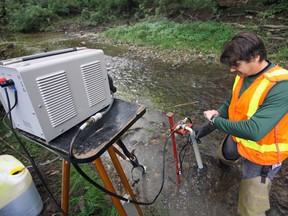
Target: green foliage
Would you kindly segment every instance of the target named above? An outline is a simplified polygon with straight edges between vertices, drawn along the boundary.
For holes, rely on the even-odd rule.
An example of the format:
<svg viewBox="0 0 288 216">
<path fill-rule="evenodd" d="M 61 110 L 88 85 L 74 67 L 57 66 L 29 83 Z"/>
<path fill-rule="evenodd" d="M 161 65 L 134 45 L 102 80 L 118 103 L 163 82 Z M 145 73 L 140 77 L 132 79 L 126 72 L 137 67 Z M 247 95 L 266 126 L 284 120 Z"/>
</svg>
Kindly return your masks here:
<svg viewBox="0 0 288 216">
<path fill-rule="evenodd" d="M 270 5 L 270 7 L 266 10 L 259 13 L 258 16 L 261 19 L 274 19 L 280 13 L 286 13 L 288 5 L 288 1 L 286 0 L 281 0 L 277 1 L 273 0 L 275 1 L 269 1 L 263 2 L 267 5 Z"/>
<path fill-rule="evenodd" d="M 176 11 L 176 13 L 183 9 L 195 9 L 213 5 L 214 0 L 206 0 L 202 1 L 198 0 L 157 0 L 155 1 L 149 0 L 82 0 L 84 1 L 76 0 L 4 0 L 1 4 L 3 6 L 1 10 L 3 23 L 7 22 L 14 30 L 26 32 L 33 31 L 42 31 L 51 25 L 51 22 L 56 20 L 53 18 L 63 19 L 74 16 L 80 16 L 80 18 L 86 21 L 90 21 L 92 25 L 108 22 L 122 18 L 126 19 L 133 16 L 137 19 L 157 14 L 165 13 L 169 11 Z"/>
<path fill-rule="evenodd" d="M 163 7 L 163 9 L 168 9 L 172 7 L 172 8 L 176 6 L 176 7 L 183 8 L 197 9 L 206 7 L 210 7 L 213 6 L 215 1 L 211 0 L 175 0 L 159 0 L 159 5 Z"/>
<path fill-rule="evenodd" d="M 288 46 L 286 45 L 287 46 L 283 46 L 280 48 L 278 54 L 279 52 L 279 59 L 285 59 L 287 63 L 288 55 Z"/>
<path fill-rule="evenodd" d="M 82 177 L 80 175 L 73 167 L 71 167 L 70 194 L 71 192 L 70 199 L 70 205 L 72 208 L 74 207 L 73 215 L 78 216 L 97 215 L 108 216 L 117 215 L 117 211 L 114 207 L 109 196 L 107 196 L 101 191 L 93 186 L 87 181 Z M 92 167 L 86 164 L 81 166 L 84 172 L 91 176 L 95 176 L 96 171 L 95 167 Z M 99 177 L 93 179 L 99 184 L 103 186 L 102 182 Z"/>
<path fill-rule="evenodd" d="M 109 17 L 103 15 L 102 12 L 98 11 L 95 12 L 90 14 L 90 18 L 89 20 L 93 23 L 97 23 L 99 24 L 109 21 Z"/>
<path fill-rule="evenodd" d="M 22 149 L 18 143 L 18 142 L 12 131 L 7 128 L 4 124 L 4 120 L 3 119 L 4 115 L 4 111 L 1 110 L 0 115 L 0 121 L 1 119 L 0 128 L 0 139 L 1 147 L 3 147 L 4 143 L 8 144 L 10 147 L 14 149 L 16 155 L 17 154 L 22 155 Z M 29 148 L 29 151 L 31 155 L 35 155 L 36 152 L 39 151 L 40 147 L 31 142 L 30 143 L 27 139 L 23 139 L 21 136 L 20 138 L 21 142 L 23 143 L 25 147 Z M 5 120 L 5 124 L 9 127 L 11 127 L 11 125 L 8 117 L 6 117 Z M 25 161 L 26 158 L 23 158 L 23 162 L 27 163 L 30 161 Z"/>
<path fill-rule="evenodd" d="M 54 13 L 60 16 L 61 17 L 80 15 L 83 9 L 83 4 L 80 2 L 82 1 L 74 0 L 56 0 L 52 1 L 48 4 L 48 8 Z"/>
<path fill-rule="evenodd" d="M 13 29 L 18 30 L 24 32 L 31 32 L 42 31 L 46 28 L 45 27 L 49 26 L 54 19 L 55 19 L 55 15 L 50 11 L 48 9 L 42 8 L 39 6 L 31 6 L 29 7 L 24 7 L 14 13 L 11 18 L 11 24 Z"/>
<path fill-rule="evenodd" d="M 69 15 L 69 6 L 62 1 L 61 0 L 57 0 L 53 2 L 47 7 L 52 11 L 52 12 L 60 16 L 65 16 Z"/>
<path fill-rule="evenodd" d="M 189 11 L 204 8 L 209 8 L 213 14 L 217 15 L 218 12 L 215 0 L 130 0 L 63 0 L 2 0 L 0 3 L 1 8 L 0 13 L 0 21 L 5 25 L 12 26 L 15 31 L 41 31 L 47 29 L 55 19 L 51 18 L 57 18 L 61 20 L 77 16 L 84 21 L 88 21 L 91 25 L 95 25 L 110 22 L 119 19 L 129 19 L 133 17 L 137 20 L 157 15 L 165 16 L 170 18 L 180 16 L 184 14 L 189 17 Z M 263 20 L 276 17 L 278 13 L 282 13 L 285 12 L 288 5 L 288 1 L 280 0 L 278 1 L 273 1 L 273 7 L 271 7 L 267 10 L 259 13 L 258 17 Z M 261 1 L 263 5 L 265 2 Z M 31 18 L 35 15 L 34 19 Z"/>
<path fill-rule="evenodd" d="M 258 13 L 257 16 L 258 17 L 263 20 L 264 19 L 273 19 L 275 18 L 275 14 L 276 12 L 274 8 L 272 9 L 271 9 Z"/>
<path fill-rule="evenodd" d="M 106 36 L 116 40 L 119 40 L 141 44 L 146 44 L 163 48 L 164 49 L 196 49 L 201 52 L 212 52 L 219 51 L 223 45 L 225 41 L 238 31 L 237 29 L 232 27 L 228 25 L 222 24 L 215 22 L 188 22 L 180 24 L 165 19 L 157 22 L 150 22 L 146 21 L 132 26 L 126 26 L 118 27 L 108 30 L 105 34 Z"/>
<path fill-rule="evenodd" d="M 286 68 L 288 67 L 287 61 L 288 57 L 288 46 L 287 44 L 283 46 L 282 46 L 275 52 L 276 51 L 272 52 L 269 52 L 269 59 L 273 59 L 273 61 L 278 62 L 279 62 L 280 66 L 282 66 Z M 269 50 L 269 47 L 268 48 Z"/>
</svg>

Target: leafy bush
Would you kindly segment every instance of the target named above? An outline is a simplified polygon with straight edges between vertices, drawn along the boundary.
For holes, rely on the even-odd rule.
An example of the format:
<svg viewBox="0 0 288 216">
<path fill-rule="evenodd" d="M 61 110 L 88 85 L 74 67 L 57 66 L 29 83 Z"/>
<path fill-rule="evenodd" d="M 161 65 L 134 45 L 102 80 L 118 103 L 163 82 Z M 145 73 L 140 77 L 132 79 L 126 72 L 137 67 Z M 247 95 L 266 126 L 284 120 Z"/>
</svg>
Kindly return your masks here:
<svg viewBox="0 0 288 216">
<path fill-rule="evenodd" d="M 81 13 L 81 17 L 85 20 L 89 20 L 91 16 L 91 11 L 88 10 L 90 9 L 84 8 Z"/>
<path fill-rule="evenodd" d="M 190 11 L 196 11 L 203 8 L 210 9 L 214 15 L 219 16 L 219 11 L 215 0 L 36 0 L 0 0 L 0 22 L 3 26 L 7 24 L 13 25 L 14 29 L 27 32 L 30 31 L 37 31 L 45 29 L 50 23 L 50 21 L 56 17 L 66 21 L 69 16 L 71 23 L 76 16 L 81 19 L 91 23 L 89 24 L 97 24 L 105 22 L 109 22 L 118 19 L 127 19 L 136 20 L 158 15 L 170 18 L 178 18 L 178 22 L 191 18 Z M 258 14 L 258 18 L 263 20 L 267 19 L 271 19 L 275 17 L 280 13 L 285 13 L 288 5 L 287 0 L 261 0 L 256 4 L 263 5 L 265 2 L 271 4 L 271 8 Z"/>
<path fill-rule="evenodd" d="M 58 15 L 61 17 L 71 16 L 77 14 L 75 15 L 80 14 L 87 3 L 86 4 L 81 1 L 75 0 L 51 0 L 48 5 L 49 10 Z"/>
<path fill-rule="evenodd" d="M 102 13 L 103 12 L 97 11 L 95 12 L 91 14 L 90 13 L 90 18 L 89 20 L 93 23 L 95 23 L 100 24 L 105 22 L 108 21 L 108 17 L 103 15 Z"/>
<path fill-rule="evenodd" d="M 23 32 L 33 32 L 42 31 L 50 25 L 52 21 L 56 18 L 56 15 L 52 12 L 47 9 L 43 8 L 39 6 L 28 6 L 30 7 L 25 7 L 18 10 L 12 15 L 11 20 L 12 29 Z"/>
<path fill-rule="evenodd" d="M 50 10 L 54 13 L 60 16 L 65 16 L 69 15 L 69 9 L 68 5 L 63 2 L 64 1 L 58 0 L 53 2 L 48 6 L 49 10 Z"/>
</svg>

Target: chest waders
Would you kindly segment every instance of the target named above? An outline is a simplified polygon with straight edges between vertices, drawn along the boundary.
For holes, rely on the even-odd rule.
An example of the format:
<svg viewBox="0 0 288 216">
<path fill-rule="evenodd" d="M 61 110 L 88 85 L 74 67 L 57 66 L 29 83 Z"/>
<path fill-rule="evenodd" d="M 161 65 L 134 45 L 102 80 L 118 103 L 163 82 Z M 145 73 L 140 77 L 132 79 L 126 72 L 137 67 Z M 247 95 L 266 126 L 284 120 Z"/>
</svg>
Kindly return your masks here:
<svg viewBox="0 0 288 216">
<path fill-rule="evenodd" d="M 242 216 L 265 216 L 265 212 L 270 208 L 269 195 L 269 194 L 271 187 L 271 181 L 270 179 L 266 177 L 264 183 L 261 182 L 261 181 L 263 177 L 262 176 L 258 176 L 250 179 L 242 179 L 240 183 L 240 186 L 238 202 L 238 213 Z"/>
<path fill-rule="evenodd" d="M 226 135 L 222 142 L 220 144 L 217 151 L 217 154 L 220 160 L 223 164 L 227 166 L 231 166 L 235 164 L 239 161 L 240 156 L 237 151 L 237 143 L 235 143 L 230 135 Z"/>
<path fill-rule="evenodd" d="M 260 170 L 256 172 L 258 176 L 252 178 L 242 179 L 240 183 L 240 187 L 238 201 L 238 213 L 242 216 L 265 216 L 265 212 L 270 208 L 269 194 L 271 187 L 271 180 L 267 176 L 270 170 L 271 170 L 271 166 L 262 166 Z M 236 144 L 228 134 L 225 137 L 219 146 L 217 153 L 219 158 L 223 164 L 227 166 L 231 166 L 235 164 L 239 161 L 240 156 L 237 151 L 237 142 Z"/>
</svg>

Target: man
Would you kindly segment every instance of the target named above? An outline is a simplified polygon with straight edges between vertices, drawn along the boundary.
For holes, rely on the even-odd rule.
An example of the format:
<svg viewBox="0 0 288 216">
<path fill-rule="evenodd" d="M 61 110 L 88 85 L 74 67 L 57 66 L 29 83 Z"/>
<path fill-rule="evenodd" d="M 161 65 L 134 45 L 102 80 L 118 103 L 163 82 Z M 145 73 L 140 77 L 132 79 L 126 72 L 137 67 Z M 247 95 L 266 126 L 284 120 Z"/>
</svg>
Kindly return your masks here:
<svg viewBox="0 0 288 216">
<path fill-rule="evenodd" d="M 204 115 L 210 122 L 196 131 L 196 138 L 200 138 L 206 135 L 213 130 L 213 127 L 223 131 L 228 134 L 221 144 L 218 153 L 219 157 L 225 164 L 230 163 L 235 163 L 241 156 L 242 164 L 242 179 L 240 183 L 240 188 L 238 202 L 238 211 L 241 216 L 256 216 L 265 215 L 265 212 L 270 208 L 269 197 L 269 193 L 271 186 L 271 181 L 279 170 L 283 161 L 288 157 L 288 71 L 273 63 L 266 60 L 266 49 L 261 39 L 256 35 L 247 31 L 239 33 L 226 43 L 219 61 L 230 68 L 230 72 L 236 75 L 231 94 L 228 98 L 218 110 L 209 110 L 204 112 Z"/>
</svg>

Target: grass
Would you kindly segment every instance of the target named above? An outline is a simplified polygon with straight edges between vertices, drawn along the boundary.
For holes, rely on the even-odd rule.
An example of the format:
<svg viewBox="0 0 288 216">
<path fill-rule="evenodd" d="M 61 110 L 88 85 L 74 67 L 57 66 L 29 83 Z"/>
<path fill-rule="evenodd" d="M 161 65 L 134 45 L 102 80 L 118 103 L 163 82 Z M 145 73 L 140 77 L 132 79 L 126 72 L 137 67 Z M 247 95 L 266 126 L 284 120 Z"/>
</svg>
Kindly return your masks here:
<svg viewBox="0 0 288 216">
<path fill-rule="evenodd" d="M 146 21 L 132 25 L 126 25 L 117 27 L 107 30 L 104 35 L 115 40 L 129 42 L 141 45 L 148 45 L 162 48 L 163 49 L 172 49 L 197 50 L 197 52 L 210 53 L 214 53 L 219 51 L 223 45 L 225 41 L 237 32 L 237 30 L 231 26 L 211 21 L 207 22 L 193 22 L 177 23 L 164 19 L 154 22 Z"/>
<path fill-rule="evenodd" d="M 100 191 L 92 186 L 92 185 L 81 177 L 79 177 L 79 173 L 72 166 L 71 171 L 71 177 L 70 182 L 71 182 L 70 186 L 72 189 L 70 196 L 71 196 L 70 202 L 71 210 L 77 211 L 76 216 L 98 215 L 105 216 L 114 216 L 118 215 L 116 208 L 114 208 L 109 196 L 104 194 L 104 192 Z M 92 166 L 86 165 L 81 165 L 81 167 L 85 173 L 90 173 L 90 177 L 95 176 L 96 169 Z M 102 181 L 98 178 L 95 179 L 98 184 L 102 184 Z"/>
<path fill-rule="evenodd" d="M 265 33 L 260 31 L 251 25 L 247 25 L 245 29 L 224 23 L 219 23 L 214 21 L 202 22 L 199 21 L 178 23 L 162 18 L 154 18 L 156 17 L 133 25 L 127 25 L 119 26 L 109 29 L 103 33 L 105 37 L 107 37 L 115 41 L 120 41 L 132 43 L 138 45 L 149 45 L 152 49 L 173 50 L 184 50 L 194 54 L 220 54 L 220 53 L 225 42 L 238 32 L 244 30 L 254 31 L 262 37 L 267 47 L 268 52 L 271 56 L 272 60 L 282 61 L 285 62 L 288 57 L 288 45 L 284 43 L 282 47 L 277 44 L 280 48 L 275 51 L 275 44 L 271 43 Z"/>
</svg>

